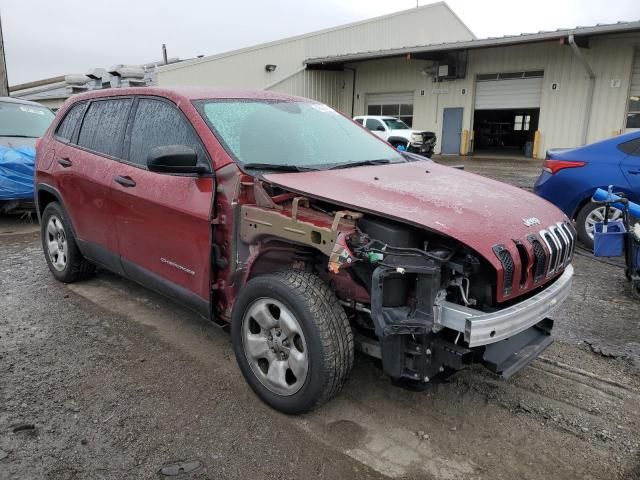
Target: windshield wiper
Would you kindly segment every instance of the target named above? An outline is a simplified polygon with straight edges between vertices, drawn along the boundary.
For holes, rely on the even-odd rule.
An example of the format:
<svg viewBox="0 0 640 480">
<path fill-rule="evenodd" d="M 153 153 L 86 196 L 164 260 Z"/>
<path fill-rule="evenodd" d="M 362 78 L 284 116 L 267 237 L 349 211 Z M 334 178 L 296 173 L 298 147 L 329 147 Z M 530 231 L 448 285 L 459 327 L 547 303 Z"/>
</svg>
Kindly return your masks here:
<svg viewBox="0 0 640 480">
<path fill-rule="evenodd" d="M 287 164 L 278 164 L 264 163 L 255 162 L 251 163 L 246 163 L 241 166 L 246 169 L 267 170 L 287 171 L 292 172 L 314 171 L 318 169 L 309 167 Z"/>
<path fill-rule="evenodd" d="M 392 162 L 388 159 L 377 159 L 373 160 L 369 160 L 354 162 L 349 162 L 337 164 L 332 166 L 328 168 L 329 170 L 334 169 L 346 168 L 362 166 L 388 164 Z"/>
</svg>

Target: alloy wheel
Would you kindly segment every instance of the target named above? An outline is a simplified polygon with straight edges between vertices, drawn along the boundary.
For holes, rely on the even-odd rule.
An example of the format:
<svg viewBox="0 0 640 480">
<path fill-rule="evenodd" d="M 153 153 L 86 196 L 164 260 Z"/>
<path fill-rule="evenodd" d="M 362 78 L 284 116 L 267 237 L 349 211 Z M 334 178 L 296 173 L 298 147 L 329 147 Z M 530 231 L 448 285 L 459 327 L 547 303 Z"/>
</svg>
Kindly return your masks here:
<svg viewBox="0 0 640 480">
<path fill-rule="evenodd" d="M 586 217 L 585 222 L 585 230 L 590 239 L 594 239 L 594 234 L 595 224 L 598 223 L 603 222 L 605 217 L 605 207 L 604 206 L 593 209 Z M 610 208 L 609 215 L 609 221 L 614 220 L 620 219 L 623 212 L 615 208 Z"/>
<path fill-rule="evenodd" d="M 304 334 L 300 325 L 294 314 L 284 305 L 276 300 L 268 298 L 260 298 L 253 302 L 245 312 L 242 322 L 242 338 L 245 355 L 254 374 L 267 389 L 276 394 L 286 396 L 292 395 L 299 391 L 306 379 L 309 366 L 309 359 Z"/>
<path fill-rule="evenodd" d="M 48 221 L 46 231 L 46 236 L 47 252 L 51 263 L 56 270 L 63 271 L 66 267 L 68 259 L 68 244 L 66 234 L 63 223 L 61 221 L 56 215 L 52 215 Z"/>
</svg>

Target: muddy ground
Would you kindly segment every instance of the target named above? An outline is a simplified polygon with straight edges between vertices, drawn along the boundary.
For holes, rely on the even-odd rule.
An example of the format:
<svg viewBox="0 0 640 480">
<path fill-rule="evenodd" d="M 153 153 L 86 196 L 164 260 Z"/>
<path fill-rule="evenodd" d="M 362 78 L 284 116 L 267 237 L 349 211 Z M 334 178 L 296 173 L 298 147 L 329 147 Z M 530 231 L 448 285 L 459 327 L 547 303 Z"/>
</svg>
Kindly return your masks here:
<svg viewBox="0 0 640 480">
<path fill-rule="evenodd" d="M 72 285 L 59 284 L 48 272 L 39 245 L 38 226 L 2 216 L 0 228 L 0 479 L 82 479 L 165 478 L 160 470 L 181 461 L 186 469 L 196 465 L 196 470 L 176 478 L 293 478 L 560 479 L 640 479 L 640 304 L 631 300 L 620 266 L 614 261 L 600 262 L 581 250 L 574 260 L 576 274 L 572 296 L 556 316 L 556 341 L 542 357 L 510 381 L 504 381 L 479 368 L 461 372 L 448 382 L 421 393 L 393 388 L 376 362 L 358 355 L 351 379 L 340 396 L 314 413 L 290 418 L 268 408 L 252 394 L 236 366 L 228 334 L 160 296 L 104 271 L 91 280 Z M 525 187 L 536 177 L 537 163 L 465 160 L 466 168 Z"/>
</svg>

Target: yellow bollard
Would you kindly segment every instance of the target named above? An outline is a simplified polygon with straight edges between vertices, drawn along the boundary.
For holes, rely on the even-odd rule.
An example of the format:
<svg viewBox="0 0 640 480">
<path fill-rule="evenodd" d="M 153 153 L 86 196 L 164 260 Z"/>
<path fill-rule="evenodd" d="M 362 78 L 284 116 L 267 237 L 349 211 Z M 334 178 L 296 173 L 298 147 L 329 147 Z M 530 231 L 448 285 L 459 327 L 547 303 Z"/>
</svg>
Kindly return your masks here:
<svg viewBox="0 0 640 480">
<path fill-rule="evenodd" d="M 468 150 L 467 151 L 467 146 L 469 130 L 463 129 L 462 132 L 462 139 L 460 147 L 460 154 L 462 155 L 466 155 Z"/>
<path fill-rule="evenodd" d="M 534 134 L 533 150 L 532 155 L 534 159 L 538 158 L 538 153 L 540 137 L 540 131 L 536 130 Z"/>
</svg>

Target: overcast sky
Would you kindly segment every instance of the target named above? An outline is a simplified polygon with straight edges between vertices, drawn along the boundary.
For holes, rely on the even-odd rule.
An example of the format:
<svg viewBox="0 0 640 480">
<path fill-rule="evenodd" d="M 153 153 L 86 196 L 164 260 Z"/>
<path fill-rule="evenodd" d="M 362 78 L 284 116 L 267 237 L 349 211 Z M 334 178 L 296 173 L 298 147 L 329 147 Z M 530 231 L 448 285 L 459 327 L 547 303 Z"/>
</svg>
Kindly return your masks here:
<svg viewBox="0 0 640 480">
<path fill-rule="evenodd" d="M 71 73 L 84 73 L 91 67 L 108 67 L 115 64 L 136 64 L 150 62 L 161 59 L 161 44 L 166 43 L 170 57 L 190 58 L 202 54 L 207 55 L 360 20 L 414 7 L 417 0 L 109 0 L 0 0 L 7 66 L 10 85 Z M 538 0 L 534 2 L 518 0 L 447 0 L 448 4 L 478 37 L 496 36 L 618 21 L 640 20 L 640 0 Z M 433 2 L 420 0 L 420 6 Z"/>
</svg>

